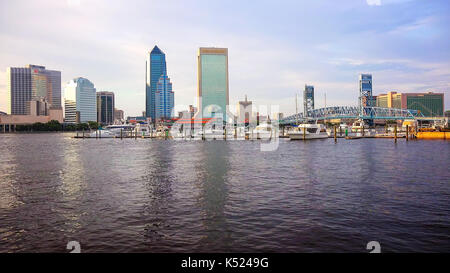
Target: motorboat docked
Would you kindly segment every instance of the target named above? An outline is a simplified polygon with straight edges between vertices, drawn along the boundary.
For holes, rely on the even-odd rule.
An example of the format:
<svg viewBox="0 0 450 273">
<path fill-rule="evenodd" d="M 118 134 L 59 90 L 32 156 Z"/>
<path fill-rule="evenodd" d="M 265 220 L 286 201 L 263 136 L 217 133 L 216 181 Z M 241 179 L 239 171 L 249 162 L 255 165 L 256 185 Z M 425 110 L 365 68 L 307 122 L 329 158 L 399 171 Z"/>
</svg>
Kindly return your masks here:
<svg viewBox="0 0 450 273">
<path fill-rule="evenodd" d="M 298 126 L 293 128 L 294 129 L 289 132 L 288 131 L 289 138 L 292 140 L 302 140 L 319 139 L 323 139 L 328 138 L 328 134 L 327 134 L 325 126 L 322 124 L 299 124 Z"/>
<path fill-rule="evenodd" d="M 111 138 L 118 137 L 122 136 L 125 137 L 136 127 L 133 125 L 124 124 L 122 125 L 110 125 L 90 133 L 88 137 L 95 138 Z"/>
<path fill-rule="evenodd" d="M 225 137 L 225 132 L 223 129 L 211 128 L 204 128 L 203 130 L 199 130 L 195 133 L 194 134 L 194 138 L 199 139 L 199 138 L 203 139 L 224 139 Z M 226 138 L 233 138 L 234 136 L 234 131 L 230 128 L 226 127 Z"/>
<path fill-rule="evenodd" d="M 357 120 L 352 124 L 351 129 L 351 131 L 355 133 L 358 132 L 362 132 L 362 130 L 369 128 L 367 125 L 365 125 L 364 121 L 360 119 L 361 120 Z"/>
<path fill-rule="evenodd" d="M 263 123 L 250 130 L 249 135 L 249 139 L 270 139 L 273 137 L 278 137 L 278 133 L 275 127 L 271 124 L 265 123 Z"/>
<path fill-rule="evenodd" d="M 152 127 L 145 123 L 137 123 L 134 129 L 135 131 L 136 136 L 145 137 L 150 137 L 152 132 Z"/>
<path fill-rule="evenodd" d="M 345 123 L 341 122 L 337 127 L 336 125 L 336 132 L 337 136 L 341 137 L 345 135 L 348 135 L 349 130 L 349 126 Z M 329 137 L 333 137 L 334 135 L 334 127 L 332 127 L 327 129 L 327 133 Z"/>
</svg>

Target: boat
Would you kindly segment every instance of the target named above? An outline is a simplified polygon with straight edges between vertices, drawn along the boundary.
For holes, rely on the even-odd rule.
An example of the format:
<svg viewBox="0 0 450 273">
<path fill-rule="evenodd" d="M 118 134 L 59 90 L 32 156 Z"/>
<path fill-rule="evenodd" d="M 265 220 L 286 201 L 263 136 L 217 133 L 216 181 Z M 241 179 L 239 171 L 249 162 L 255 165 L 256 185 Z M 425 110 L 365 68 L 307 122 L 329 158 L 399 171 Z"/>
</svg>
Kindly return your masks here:
<svg viewBox="0 0 450 273">
<path fill-rule="evenodd" d="M 346 123 L 342 122 L 337 126 L 336 127 L 336 136 L 339 137 L 343 137 L 346 135 L 348 135 L 349 127 Z M 334 127 L 332 127 L 327 129 L 327 133 L 329 137 L 334 137 Z"/>
<path fill-rule="evenodd" d="M 327 133 L 324 125 L 322 124 L 299 124 L 298 126 L 293 128 L 294 129 L 288 132 L 288 133 L 290 140 L 302 140 L 319 139 L 323 139 L 328 138 L 328 134 Z"/>
<path fill-rule="evenodd" d="M 358 133 L 362 132 L 362 130 L 368 128 L 368 126 L 366 126 L 363 120 L 359 119 L 360 120 L 356 120 L 352 125 L 351 128 L 351 132 Z"/>
<path fill-rule="evenodd" d="M 273 137 L 277 137 L 277 130 L 271 124 L 265 123 L 263 123 L 250 130 L 249 135 L 249 139 L 270 139 Z"/>
<path fill-rule="evenodd" d="M 159 138 L 165 138 L 169 136 L 169 128 L 166 126 L 161 124 L 156 127 L 156 128 L 157 129 L 152 132 L 151 131 L 151 135 L 156 137 Z"/>
<path fill-rule="evenodd" d="M 116 137 L 117 134 L 118 133 L 110 130 L 101 129 L 99 129 L 95 131 L 90 133 L 89 136 L 91 138 L 112 138 Z M 120 138 L 120 135 L 119 136 Z"/>
<path fill-rule="evenodd" d="M 143 137 L 151 137 L 152 130 L 151 126 L 146 123 L 137 123 L 134 130 L 134 134 L 136 134 L 136 136 Z"/>
<path fill-rule="evenodd" d="M 134 130 L 135 126 L 133 125 L 124 124 L 120 125 L 110 125 L 105 127 L 104 129 L 102 128 L 90 133 L 89 136 L 91 138 L 106 138 L 123 137 L 127 137 L 130 133 L 130 132 Z"/>
</svg>

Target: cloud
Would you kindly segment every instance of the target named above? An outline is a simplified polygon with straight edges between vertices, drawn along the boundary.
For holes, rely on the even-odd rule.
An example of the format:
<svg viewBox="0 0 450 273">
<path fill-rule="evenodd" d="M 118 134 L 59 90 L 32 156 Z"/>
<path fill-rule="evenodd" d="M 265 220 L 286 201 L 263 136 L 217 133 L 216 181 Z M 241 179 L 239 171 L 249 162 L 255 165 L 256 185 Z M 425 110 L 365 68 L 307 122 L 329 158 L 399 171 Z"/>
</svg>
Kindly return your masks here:
<svg viewBox="0 0 450 273">
<path fill-rule="evenodd" d="M 295 112 L 294 97 L 296 92 L 301 92 L 305 83 L 315 85 L 318 105 L 322 104 L 327 93 L 327 105 L 356 105 L 358 73 L 367 72 L 374 74 L 374 88 L 380 91 L 400 86 L 403 92 L 429 88 L 448 92 L 450 54 L 448 49 L 448 14 L 438 1 L 424 2 L 383 0 L 383 5 L 390 5 L 389 9 L 367 8 L 363 1 L 360 5 L 348 0 L 337 6 L 334 1 L 320 1 L 287 2 L 283 5 L 275 5 L 268 1 L 262 1 L 256 6 L 245 1 L 236 3 L 199 0 L 186 5 L 181 1 L 150 2 L 137 0 L 131 5 L 119 0 L 63 1 L 0 1 L 0 112 L 3 107 L 6 80 L 4 72 L 8 66 L 23 66 L 29 63 L 42 64 L 48 68 L 62 71 L 63 85 L 73 77 L 84 76 L 91 80 L 98 90 L 115 91 L 117 107 L 125 110 L 125 115 L 140 115 L 145 107 L 145 60 L 147 52 L 156 44 L 166 53 L 169 76 L 173 84 L 176 104 L 193 105 L 197 91 L 197 49 L 202 46 L 229 47 L 230 104 L 235 104 L 247 94 L 255 105 L 271 103 L 280 105 L 280 109 L 287 114 Z M 440 36 L 418 35 L 425 27 L 427 31 L 441 29 Z M 368 5 L 380 5 L 382 1 L 367 1 Z M 324 6 L 334 6 L 325 10 Z"/>
<path fill-rule="evenodd" d="M 370 6 L 380 6 L 381 4 L 381 0 L 366 0 L 367 4 Z"/>
</svg>

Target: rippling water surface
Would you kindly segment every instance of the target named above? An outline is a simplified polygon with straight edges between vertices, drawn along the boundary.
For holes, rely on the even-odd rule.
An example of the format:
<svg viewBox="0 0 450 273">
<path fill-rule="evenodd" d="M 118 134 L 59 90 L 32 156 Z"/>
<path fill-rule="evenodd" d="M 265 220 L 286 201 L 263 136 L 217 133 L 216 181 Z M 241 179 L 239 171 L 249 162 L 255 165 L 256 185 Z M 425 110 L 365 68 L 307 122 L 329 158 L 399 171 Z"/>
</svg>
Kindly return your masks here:
<svg viewBox="0 0 450 273">
<path fill-rule="evenodd" d="M 450 141 L 412 141 L 384 139 L 339 140 L 336 145 L 332 139 L 302 142 L 280 139 L 279 149 L 272 152 L 260 152 L 260 141 L 178 141 L 139 139 L 73 139 L 67 134 L 0 134 L 0 252 L 67 252 L 66 243 L 72 240 L 80 241 L 82 252 L 366 252 L 367 241 L 379 241 L 383 252 L 403 251 L 408 252 L 450 251 Z"/>
</svg>

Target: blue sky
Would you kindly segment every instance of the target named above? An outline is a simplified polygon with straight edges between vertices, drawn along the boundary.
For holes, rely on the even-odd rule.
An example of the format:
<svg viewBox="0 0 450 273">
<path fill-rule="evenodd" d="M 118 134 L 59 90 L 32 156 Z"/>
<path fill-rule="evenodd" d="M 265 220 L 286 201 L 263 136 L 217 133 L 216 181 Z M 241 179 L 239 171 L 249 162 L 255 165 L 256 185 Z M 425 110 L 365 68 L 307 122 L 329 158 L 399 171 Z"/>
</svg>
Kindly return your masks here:
<svg viewBox="0 0 450 273">
<path fill-rule="evenodd" d="M 228 47 L 229 53 L 230 101 L 233 105 L 245 95 L 256 104 L 277 104 L 282 112 L 291 113 L 295 111 L 295 93 L 302 91 L 305 84 L 314 84 L 316 92 L 316 107 L 324 107 L 324 93 L 327 98 L 327 105 L 356 105 L 358 93 L 357 78 L 359 73 L 373 73 L 374 95 L 389 91 L 410 92 L 432 91 L 445 93 L 445 108 L 450 109 L 450 1 L 412 0 L 268 1 L 99 1 L 93 0 L 41 1 L 0 1 L 0 111 L 5 109 L 6 80 L 5 75 L 7 66 L 23 66 L 29 63 L 44 65 L 48 68 L 62 71 L 63 87 L 71 78 L 82 76 L 92 80 L 98 91 L 105 90 L 116 92 L 116 107 L 125 110 L 126 115 L 138 115 L 145 109 L 145 56 L 157 44 L 167 55 L 168 73 L 173 83 L 176 105 L 196 104 L 197 82 L 197 49 L 202 46 Z"/>
</svg>

